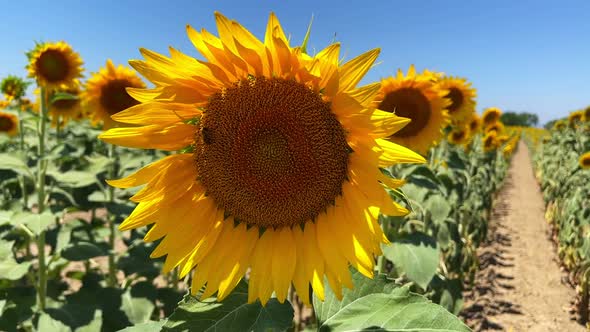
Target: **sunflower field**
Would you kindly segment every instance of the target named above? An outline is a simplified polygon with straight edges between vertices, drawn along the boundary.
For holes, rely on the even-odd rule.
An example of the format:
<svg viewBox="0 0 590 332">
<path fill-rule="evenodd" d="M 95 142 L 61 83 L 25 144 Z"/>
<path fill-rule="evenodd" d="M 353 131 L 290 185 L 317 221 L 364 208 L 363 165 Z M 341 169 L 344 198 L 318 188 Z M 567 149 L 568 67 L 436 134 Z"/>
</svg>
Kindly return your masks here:
<svg viewBox="0 0 590 332">
<path fill-rule="evenodd" d="M 357 330 L 470 331 L 458 316 L 463 306 L 463 292 L 472 286 L 479 267 L 477 249 L 487 235 L 489 215 L 521 135 L 529 139 L 535 135 L 501 124 L 499 108 L 488 108 L 480 117 L 476 112 L 476 91 L 466 79 L 430 70 L 402 69 L 374 83 L 358 85 L 379 57 L 378 48 L 343 61 L 339 42 L 314 53 L 306 50 L 310 30 L 301 45 L 293 46 L 275 15 L 271 14 L 262 40 L 237 22 L 215 12 L 218 34 L 187 27 L 187 35 L 201 57 L 195 58 L 170 47 L 170 56 L 140 48 L 144 60 L 131 60 L 128 67 L 105 58 L 105 66 L 85 73 L 82 58 L 66 41 L 37 43 L 23 58 L 29 77 L 8 76 L 1 81 L 0 133 L 0 331 L 344 331 Z M 587 301 L 585 239 L 571 234 L 573 229 L 588 230 L 584 223 L 590 212 L 572 208 L 572 200 L 588 205 L 584 188 L 570 189 L 574 182 L 584 181 L 589 164 L 580 155 L 589 149 L 585 126 L 571 123 L 556 131 L 537 151 L 539 173 L 561 245 L 565 264 L 576 272 Z M 26 93 L 31 84 L 35 96 L 29 99 Z M 572 147 L 564 157 L 563 143 Z"/>
<path fill-rule="evenodd" d="M 588 170 L 590 166 L 590 129 L 588 121 L 590 117 L 590 108 L 570 113 L 569 117 L 555 122 L 552 129 L 548 131 L 525 133 L 531 149 L 535 152 L 535 162 L 536 176 L 541 186 L 546 205 L 546 218 L 553 230 L 553 239 L 557 245 L 558 255 L 564 268 L 569 272 L 569 282 L 576 286 L 576 305 L 581 323 L 585 323 L 589 321 L 590 243 L 590 189 L 587 185 L 590 174 Z"/>
</svg>

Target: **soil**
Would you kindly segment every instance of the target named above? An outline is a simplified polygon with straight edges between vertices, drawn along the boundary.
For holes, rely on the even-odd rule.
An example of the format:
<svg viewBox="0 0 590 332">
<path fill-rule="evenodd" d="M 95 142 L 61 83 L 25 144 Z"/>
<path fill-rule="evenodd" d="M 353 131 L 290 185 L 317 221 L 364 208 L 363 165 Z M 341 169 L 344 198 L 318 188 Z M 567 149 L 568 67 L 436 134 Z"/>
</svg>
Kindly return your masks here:
<svg viewBox="0 0 590 332">
<path fill-rule="evenodd" d="M 584 327 L 576 322 L 573 306 L 576 294 L 573 288 L 565 283 L 567 279 L 566 274 L 559 265 L 554 244 L 550 241 L 550 228 L 544 217 L 544 202 L 537 182 L 534 177 L 529 152 L 524 143 L 520 142 L 511 164 L 504 187 L 497 197 L 493 211 L 487 240 L 478 251 L 481 269 L 478 273 L 474 287 L 465 293 L 466 301 L 462 314 L 468 325 L 476 331 L 565 331 L 570 332 L 585 331 Z"/>
</svg>

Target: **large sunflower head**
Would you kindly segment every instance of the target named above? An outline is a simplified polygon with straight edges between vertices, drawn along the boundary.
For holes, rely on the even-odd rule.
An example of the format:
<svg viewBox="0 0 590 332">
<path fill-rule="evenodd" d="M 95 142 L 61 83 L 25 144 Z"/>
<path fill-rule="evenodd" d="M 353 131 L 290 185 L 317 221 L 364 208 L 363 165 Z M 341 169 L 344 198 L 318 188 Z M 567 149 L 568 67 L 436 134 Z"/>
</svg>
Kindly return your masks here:
<svg viewBox="0 0 590 332">
<path fill-rule="evenodd" d="M 49 102 L 49 116 L 54 127 L 58 125 L 62 126 L 72 120 L 78 120 L 80 113 L 81 115 L 82 109 L 80 95 L 80 88 L 78 84 L 67 89 L 54 90 L 49 93 L 47 98 Z M 61 98 L 56 98 L 56 96 L 64 96 Z"/>
<path fill-rule="evenodd" d="M 449 115 L 453 122 L 462 123 L 475 111 L 476 97 L 476 91 L 466 79 L 449 76 L 444 76 L 438 80 L 438 84 L 441 90 L 447 90 L 445 97 L 451 102 L 447 108 Z"/>
<path fill-rule="evenodd" d="M 7 100 L 19 100 L 25 95 L 27 87 L 30 84 L 18 76 L 9 75 L 0 82 L 0 90 L 4 95 Z"/>
<path fill-rule="evenodd" d="M 573 111 L 575 112 L 571 112 L 568 116 L 568 119 L 569 125 L 573 127 L 577 125 L 579 122 L 583 121 L 584 117 L 584 111 Z"/>
<path fill-rule="evenodd" d="M 10 136 L 15 136 L 18 132 L 19 121 L 17 116 L 11 113 L 5 112 L 0 112 L 0 134 L 6 134 Z"/>
<path fill-rule="evenodd" d="M 101 68 L 98 72 L 93 74 L 87 82 L 84 100 L 91 115 L 93 124 L 97 125 L 102 122 L 105 130 L 120 124 L 110 117 L 140 102 L 130 96 L 126 89 L 131 88 L 136 89 L 145 88 L 145 85 L 133 69 L 120 65 L 116 67 L 110 59 L 106 62 L 106 67 Z"/>
<path fill-rule="evenodd" d="M 452 128 L 447 137 L 447 140 L 451 143 L 457 145 L 465 144 L 469 141 L 470 135 L 469 128 L 466 126 L 456 126 Z"/>
<path fill-rule="evenodd" d="M 274 291 L 279 301 L 284 301 L 292 282 L 303 301 L 309 302 L 309 287 L 323 299 L 325 277 L 338 296 L 343 286 L 352 287 L 349 264 L 368 276 L 373 276 L 374 258 L 380 251 L 380 244 L 387 241 L 377 221 L 379 212 L 390 215 L 403 215 L 408 211 L 391 201 L 383 185 L 398 187 L 402 182 L 384 177 L 379 168 L 401 162 L 425 162 L 421 156 L 385 139 L 406 125 L 408 120 L 370 107 L 379 89 L 379 83 L 357 88 L 357 84 L 374 63 L 379 50 L 372 50 L 341 65 L 339 44 L 332 44 L 314 56 L 305 55 L 299 47 L 291 47 L 275 15 L 270 15 L 264 41 L 259 40 L 237 22 L 215 13 L 219 36 L 187 27 L 188 37 L 206 60 L 200 61 L 171 48 L 171 58 L 142 48 L 145 61 L 130 61 L 131 65 L 155 85 L 152 89 L 126 89 L 140 104 L 113 115 L 113 119 L 134 126 L 109 129 L 100 136 L 104 141 L 129 147 L 180 151 L 150 165 L 123 179 L 110 181 L 111 185 L 125 188 L 146 184 L 131 200 L 140 203 L 120 227 L 125 230 L 155 223 L 145 237 L 146 241 L 161 240 L 151 257 L 166 256 L 164 271 L 178 266 L 182 277 L 194 270 L 191 290 L 196 293 L 205 286 L 201 298 L 207 298 L 216 292 L 219 300 L 225 298 L 250 268 L 249 301 L 260 299 L 264 305 Z"/>
<path fill-rule="evenodd" d="M 490 108 L 485 109 L 483 114 L 482 117 L 482 124 L 484 128 L 495 123 L 499 121 L 501 116 L 502 112 L 499 108 L 494 107 L 490 107 Z"/>
<path fill-rule="evenodd" d="M 48 90 L 59 89 L 66 89 L 75 86 L 78 78 L 82 77 L 82 60 L 78 53 L 74 52 L 70 45 L 62 41 L 54 43 L 45 43 L 37 45 L 36 48 L 29 53 L 29 64 L 27 68 L 29 73 L 29 77 L 36 78 L 38 85 L 47 88 Z"/>
<path fill-rule="evenodd" d="M 582 169 L 590 169 L 590 152 L 586 152 L 579 157 L 579 164 Z"/>
<path fill-rule="evenodd" d="M 423 155 L 427 154 L 429 148 L 444 136 L 442 131 L 447 125 L 449 121 L 446 109 L 450 102 L 443 97 L 447 92 L 439 89 L 430 76 L 416 74 L 414 66 L 411 66 L 405 76 L 402 71 L 398 70 L 397 76 L 383 79 L 381 83 L 381 88 L 374 101 L 374 106 L 379 109 L 411 120 L 411 122 L 402 129 L 390 136 L 390 141 L 407 146 Z"/>
</svg>

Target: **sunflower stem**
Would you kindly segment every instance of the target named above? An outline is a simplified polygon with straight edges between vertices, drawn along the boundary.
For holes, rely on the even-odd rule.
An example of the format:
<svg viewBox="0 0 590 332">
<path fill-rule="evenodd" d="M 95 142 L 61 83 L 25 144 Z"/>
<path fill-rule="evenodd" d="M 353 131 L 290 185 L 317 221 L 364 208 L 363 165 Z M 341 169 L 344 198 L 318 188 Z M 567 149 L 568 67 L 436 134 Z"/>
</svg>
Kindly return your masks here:
<svg viewBox="0 0 590 332">
<path fill-rule="evenodd" d="M 108 275 L 107 284 L 111 287 L 116 286 L 117 282 L 116 278 L 115 241 L 116 230 L 115 229 L 115 218 L 112 214 L 107 211 L 107 220 L 109 227 L 109 249 L 110 247 L 108 258 Z M 118 159 L 114 145 L 110 144 L 108 146 L 108 157 L 112 162 L 108 170 L 108 178 L 112 179 L 116 177 Z M 107 194 L 107 201 L 110 203 L 114 203 L 115 198 L 114 191 L 114 187 L 108 185 Z"/>
<path fill-rule="evenodd" d="M 24 176 L 23 175 L 19 175 L 18 177 L 20 186 L 21 186 L 21 193 L 23 197 L 23 206 L 26 211 L 28 208 L 28 195 L 26 191 L 26 181 Z M 24 133 L 24 129 L 23 122 L 22 118 L 19 117 L 19 137 L 20 135 L 19 148 L 21 152 L 21 153 L 25 154 Z"/>
<path fill-rule="evenodd" d="M 47 161 L 45 157 L 46 124 L 47 118 L 47 110 L 46 89 L 42 86 L 40 89 L 41 102 L 40 109 L 41 113 L 38 125 L 38 138 L 39 138 L 37 162 L 37 187 L 38 199 L 37 206 L 39 215 L 45 211 L 45 202 L 46 198 L 45 187 L 45 175 L 47 167 Z M 38 307 L 42 312 L 46 306 L 46 295 L 47 277 L 46 268 L 45 245 L 45 232 L 43 229 L 37 237 L 38 261 Z"/>
</svg>

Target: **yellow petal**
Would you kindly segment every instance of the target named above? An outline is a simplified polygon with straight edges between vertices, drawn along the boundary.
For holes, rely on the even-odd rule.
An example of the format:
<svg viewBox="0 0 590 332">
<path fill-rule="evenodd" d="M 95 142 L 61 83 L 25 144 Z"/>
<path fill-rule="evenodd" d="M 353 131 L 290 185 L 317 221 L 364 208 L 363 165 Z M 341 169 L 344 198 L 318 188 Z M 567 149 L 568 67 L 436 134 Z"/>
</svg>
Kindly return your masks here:
<svg viewBox="0 0 590 332">
<path fill-rule="evenodd" d="M 380 49 L 374 49 L 363 54 L 349 61 L 340 67 L 340 84 L 339 91 L 347 91 L 353 89 L 364 76 L 367 72 L 372 66 L 374 62 L 377 58 L 380 52 Z"/>
</svg>

